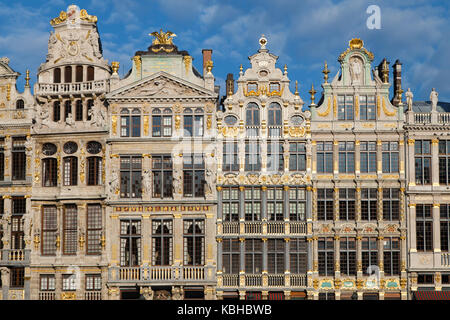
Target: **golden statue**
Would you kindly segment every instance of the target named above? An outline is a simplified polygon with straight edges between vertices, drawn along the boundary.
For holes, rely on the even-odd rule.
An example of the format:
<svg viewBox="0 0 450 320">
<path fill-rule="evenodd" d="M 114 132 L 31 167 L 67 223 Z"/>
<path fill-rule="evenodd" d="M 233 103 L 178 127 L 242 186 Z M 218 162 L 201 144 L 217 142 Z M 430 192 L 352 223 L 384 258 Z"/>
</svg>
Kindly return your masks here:
<svg viewBox="0 0 450 320">
<path fill-rule="evenodd" d="M 173 37 L 175 37 L 177 35 L 170 31 L 168 31 L 164 33 L 161 28 L 159 32 L 156 31 L 149 34 L 151 36 L 155 37 L 155 38 L 152 43 L 152 45 L 160 45 L 158 44 L 167 45 L 173 45 Z"/>
</svg>

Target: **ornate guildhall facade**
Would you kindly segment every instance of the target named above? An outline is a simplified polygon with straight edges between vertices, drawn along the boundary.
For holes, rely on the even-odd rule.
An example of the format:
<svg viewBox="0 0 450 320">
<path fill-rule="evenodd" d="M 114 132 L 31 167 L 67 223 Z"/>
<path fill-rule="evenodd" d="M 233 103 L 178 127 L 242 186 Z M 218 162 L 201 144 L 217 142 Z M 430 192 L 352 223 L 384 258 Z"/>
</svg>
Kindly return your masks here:
<svg viewBox="0 0 450 320">
<path fill-rule="evenodd" d="M 353 39 L 338 59 L 341 69 L 331 78 L 325 62 L 321 96 L 311 87 L 309 105 L 300 97 L 297 81 L 290 83 L 287 66 L 277 66 L 278 57 L 267 50 L 268 40 L 262 35 L 257 52 L 249 57 L 250 68 L 240 68 L 237 80 L 228 73 L 224 97 L 220 97 L 213 72 L 212 49 L 203 49 L 201 70 L 196 70 L 192 55 L 174 45 L 174 32 L 152 32 L 153 41 L 147 49 L 133 54 L 131 70 L 122 78 L 118 75 L 119 63 L 104 60 L 96 17 L 73 5 L 52 21 L 47 54 L 38 71 L 32 94 L 27 71 L 24 92 L 17 91 L 16 81 L 20 75 L 10 67 L 8 58 L 0 58 L 0 299 L 23 300 L 210 299 L 333 299 L 340 300 L 449 298 L 450 190 L 449 104 L 438 102 L 438 93 L 433 88 L 429 102 L 416 102 L 410 89 L 403 96 L 400 61 L 393 63 L 393 81 L 387 59 L 374 66 L 374 56 L 360 39 Z"/>
</svg>

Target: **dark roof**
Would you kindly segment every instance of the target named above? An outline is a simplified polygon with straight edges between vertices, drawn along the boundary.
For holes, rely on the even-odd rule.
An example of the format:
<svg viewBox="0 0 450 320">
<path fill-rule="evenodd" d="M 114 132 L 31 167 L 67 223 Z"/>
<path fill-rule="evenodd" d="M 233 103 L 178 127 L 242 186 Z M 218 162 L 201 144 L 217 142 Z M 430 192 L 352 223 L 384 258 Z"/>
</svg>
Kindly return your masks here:
<svg viewBox="0 0 450 320">
<path fill-rule="evenodd" d="M 413 111 L 417 113 L 427 113 L 431 112 L 431 101 L 413 101 Z M 437 112 L 450 112 L 450 103 L 448 102 L 442 102 L 438 101 L 437 106 Z M 406 107 L 405 110 L 407 109 Z"/>
</svg>

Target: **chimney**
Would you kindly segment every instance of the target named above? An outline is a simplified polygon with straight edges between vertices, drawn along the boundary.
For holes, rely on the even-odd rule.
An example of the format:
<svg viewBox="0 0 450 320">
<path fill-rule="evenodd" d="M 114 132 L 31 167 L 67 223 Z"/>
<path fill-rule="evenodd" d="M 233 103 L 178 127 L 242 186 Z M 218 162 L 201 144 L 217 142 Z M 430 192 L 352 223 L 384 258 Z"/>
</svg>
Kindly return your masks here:
<svg viewBox="0 0 450 320">
<path fill-rule="evenodd" d="M 227 96 L 230 95 L 234 94 L 234 80 L 232 72 L 227 74 L 226 85 L 226 94 Z M 230 93 L 231 91 L 231 94 Z"/>
<path fill-rule="evenodd" d="M 203 60 L 203 74 L 206 74 L 205 69 L 206 71 L 206 65 L 207 61 L 211 61 L 212 59 L 212 49 L 204 49 L 202 50 Z"/>
<path fill-rule="evenodd" d="M 400 101 L 399 101 L 398 97 L 398 93 L 401 88 L 401 69 L 402 63 L 398 60 L 397 59 L 395 63 L 393 66 L 394 89 L 393 94 L 394 92 L 393 100 L 392 98 L 392 103 L 397 106 Z"/>
</svg>

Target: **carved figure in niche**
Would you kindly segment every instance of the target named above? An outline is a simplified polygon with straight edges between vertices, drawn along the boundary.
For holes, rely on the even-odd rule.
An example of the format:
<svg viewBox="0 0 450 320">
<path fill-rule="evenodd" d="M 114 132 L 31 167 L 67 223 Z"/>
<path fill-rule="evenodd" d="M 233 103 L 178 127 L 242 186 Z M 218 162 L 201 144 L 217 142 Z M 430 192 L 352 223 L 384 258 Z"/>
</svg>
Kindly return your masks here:
<svg viewBox="0 0 450 320">
<path fill-rule="evenodd" d="M 436 111 L 438 100 L 438 92 L 434 90 L 436 89 L 434 88 L 432 88 L 432 90 L 430 94 L 430 100 L 432 104 L 432 110 L 435 111 Z"/>
<path fill-rule="evenodd" d="M 99 98 L 94 101 L 94 106 L 89 111 L 89 115 L 91 118 L 90 125 L 95 125 L 99 127 L 104 126 L 105 122 L 105 117 L 103 112 L 102 111 L 102 104 Z"/>
<path fill-rule="evenodd" d="M 8 283 L 9 279 L 9 275 L 10 273 L 9 268 L 5 267 L 1 267 L 0 270 L 2 283 Z"/>
<path fill-rule="evenodd" d="M 110 193 L 111 195 L 115 194 L 119 187 L 119 175 L 117 169 L 113 169 L 111 173 L 111 180 L 109 184 L 110 186 Z"/>
<path fill-rule="evenodd" d="M 143 183 L 142 183 L 144 191 L 144 193 L 149 194 L 151 194 L 151 186 L 152 188 L 151 182 L 152 184 L 151 177 L 151 170 L 144 170 L 144 174 L 142 176 Z"/>
<path fill-rule="evenodd" d="M 173 194 L 183 193 L 182 192 L 182 177 L 181 173 L 178 173 L 178 172 L 174 174 L 173 179 Z"/>
<path fill-rule="evenodd" d="M 69 113 L 67 118 L 65 120 L 66 126 L 74 127 L 73 126 L 75 125 L 75 121 L 73 117 L 72 113 Z"/>
<path fill-rule="evenodd" d="M 51 31 L 48 43 L 48 48 L 49 56 L 53 57 L 53 48 L 54 50 L 56 43 L 57 45 L 57 41 L 56 34 L 52 31 Z"/>
<path fill-rule="evenodd" d="M 350 69 L 349 67 L 352 83 L 353 84 L 361 84 L 362 76 L 362 64 L 360 59 L 354 57 L 350 59 L 349 63 Z"/>
<path fill-rule="evenodd" d="M 409 87 L 406 93 L 405 93 L 408 109 L 408 111 L 412 111 L 412 104 L 413 98 L 413 94 L 410 90 L 410 89 Z"/>
<path fill-rule="evenodd" d="M 183 298 L 183 294 L 181 288 L 177 287 L 173 287 L 172 292 L 172 300 L 182 300 Z"/>
<path fill-rule="evenodd" d="M 89 39 L 88 41 L 91 46 L 93 51 L 93 55 L 97 58 L 101 59 L 101 54 L 99 44 L 99 36 L 96 30 L 94 30 L 94 31 L 90 33 Z"/>
<path fill-rule="evenodd" d="M 50 118 L 49 120 L 50 115 L 48 110 L 49 106 L 49 102 L 48 101 L 43 105 L 45 106 L 42 106 L 38 103 L 36 107 L 35 117 L 36 121 L 36 125 L 40 130 L 44 126 L 48 128 L 50 124 Z"/>
<path fill-rule="evenodd" d="M 215 182 L 215 174 L 213 174 L 212 170 L 208 168 L 206 171 L 205 182 L 205 194 L 212 194 L 213 186 L 213 185 Z"/>
</svg>

